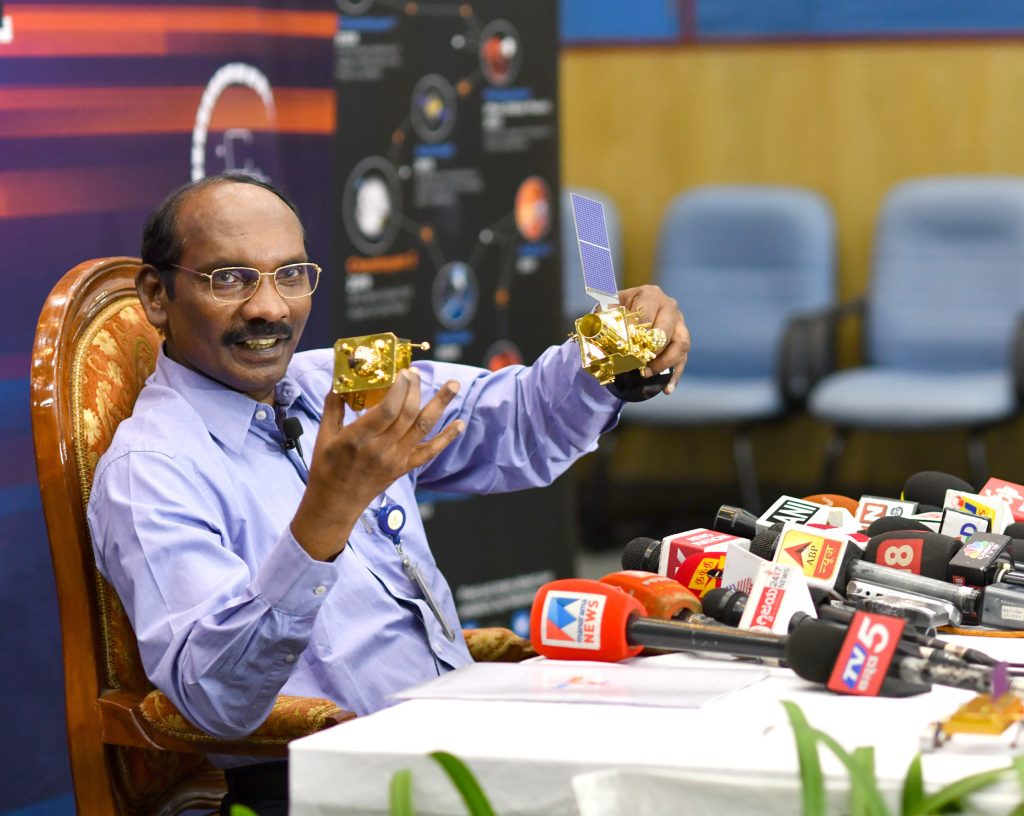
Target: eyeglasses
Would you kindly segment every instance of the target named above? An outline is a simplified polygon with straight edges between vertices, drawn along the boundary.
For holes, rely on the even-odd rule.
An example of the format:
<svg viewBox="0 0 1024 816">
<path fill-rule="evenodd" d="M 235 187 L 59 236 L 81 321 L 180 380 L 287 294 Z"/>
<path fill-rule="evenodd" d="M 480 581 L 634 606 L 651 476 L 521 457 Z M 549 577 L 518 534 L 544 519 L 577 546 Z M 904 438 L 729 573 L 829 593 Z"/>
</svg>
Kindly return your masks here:
<svg viewBox="0 0 1024 816">
<path fill-rule="evenodd" d="M 194 273 L 209 280 L 211 293 L 215 300 L 230 302 L 244 302 L 254 296 L 264 275 L 272 276 L 277 292 L 284 298 L 300 298 L 309 296 L 316 290 L 321 269 L 316 263 L 304 262 L 281 266 L 272 272 L 262 272 L 254 268 L 242 267 L 228 267 L 215 269 L 210 272 L 203 272 L 171 263 L 173 268 Z"/>
</svg>

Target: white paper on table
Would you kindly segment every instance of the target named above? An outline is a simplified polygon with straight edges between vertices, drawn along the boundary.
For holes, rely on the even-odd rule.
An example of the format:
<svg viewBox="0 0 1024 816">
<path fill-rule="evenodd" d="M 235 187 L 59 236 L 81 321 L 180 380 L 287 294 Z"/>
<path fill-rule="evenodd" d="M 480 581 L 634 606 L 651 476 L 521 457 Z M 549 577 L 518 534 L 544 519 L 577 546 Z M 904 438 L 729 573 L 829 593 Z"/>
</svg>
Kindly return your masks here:
<svg viewBox="0 0 1024 816">
<path fill-rule="evenodd" d="M 769 675 L 766 670 L 653 666 L 576 661 L 543 660 L 524 663 L 475 663 L 392 695 L 401 699 L 430 698 L 476 700 L 507 700 L 541 702 L 578 702 L 663 707 L 695 708 L 761 681 Z"/>
</svg>

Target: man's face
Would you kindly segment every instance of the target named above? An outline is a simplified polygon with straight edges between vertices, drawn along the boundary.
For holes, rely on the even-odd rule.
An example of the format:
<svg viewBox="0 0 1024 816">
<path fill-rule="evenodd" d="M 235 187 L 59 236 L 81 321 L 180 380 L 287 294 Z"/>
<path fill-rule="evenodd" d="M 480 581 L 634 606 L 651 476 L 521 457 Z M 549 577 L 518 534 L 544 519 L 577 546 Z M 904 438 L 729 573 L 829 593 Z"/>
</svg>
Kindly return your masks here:
<svg viewBox="0 0 1024 816">
<path fill-rule="evenodd" d="M 273 403 L 275 386 L 284 375 L 311 309 L 311 297 L 282 299 L 270 276 L 263 276 L 255 294 L 245 302 L 223 302 L 212 298 L 209 279 L 181 269 L 175 271 L 175 298 L 169 299 L 162 287 L 154 283 L 152 299 L 157 308 L 147 308 L 151 321 L 165 332 L 166 350 L 170 358 L 260 402 Z M 284 202 L 268 190 L 249 184 L 224 182 L 202 190 L 182 202 L 176 225 L 185 245 L 178 265 L 203 272 L 230 266 L 254 268 L 269 273 L 281 266 L 307 260 L 300 222 Z"/>
</svg>

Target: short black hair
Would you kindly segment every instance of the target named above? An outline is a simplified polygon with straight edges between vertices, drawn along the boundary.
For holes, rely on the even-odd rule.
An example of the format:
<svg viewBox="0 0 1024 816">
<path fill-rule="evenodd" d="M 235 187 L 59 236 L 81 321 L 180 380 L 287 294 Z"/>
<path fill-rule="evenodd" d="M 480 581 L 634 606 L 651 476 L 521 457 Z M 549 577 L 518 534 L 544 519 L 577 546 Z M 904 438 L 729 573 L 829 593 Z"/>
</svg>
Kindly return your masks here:
<svg viewBox="0 0 1024 816">
<path fill-rule="evenodd" d="M 177 217 L 182 203 L 189 197 L 209 187 L 222 183 L 242 183 L 261 187 L 274 194 L 285 203 L 301 222 L 297 208 L 281 189 L 268 181 L 246 174 L 235 172 L 206 177 L 184 184 L 169 194 L 164 200 L 148 217 L 143 230 L 140 253 L 143 263 L 153 266 L 159 275 L 170 298 L 174 297 L 175 264 L 179 263 L 184 247 L 184 239 L 178 232 Z"/>
</svg>

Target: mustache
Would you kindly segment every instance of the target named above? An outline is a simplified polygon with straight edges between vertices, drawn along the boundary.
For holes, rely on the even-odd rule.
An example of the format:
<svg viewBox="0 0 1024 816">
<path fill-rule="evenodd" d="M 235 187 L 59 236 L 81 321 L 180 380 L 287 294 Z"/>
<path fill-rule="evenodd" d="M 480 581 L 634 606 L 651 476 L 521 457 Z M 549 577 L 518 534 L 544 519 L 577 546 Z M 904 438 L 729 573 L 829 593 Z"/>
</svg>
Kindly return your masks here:
<svg viewBox="0 0 1024 816">
<path fill-rule="evenodd" d="M 293 328 L 286 323 L 278 321 L 276 322 L 261 322 L 244 325 L 227 331 L 222 337 L 223 345 L 228 346 L 247 341 L 271 338 L 275 338 L 287 341 L 293 337 Z"/>
</svg>

